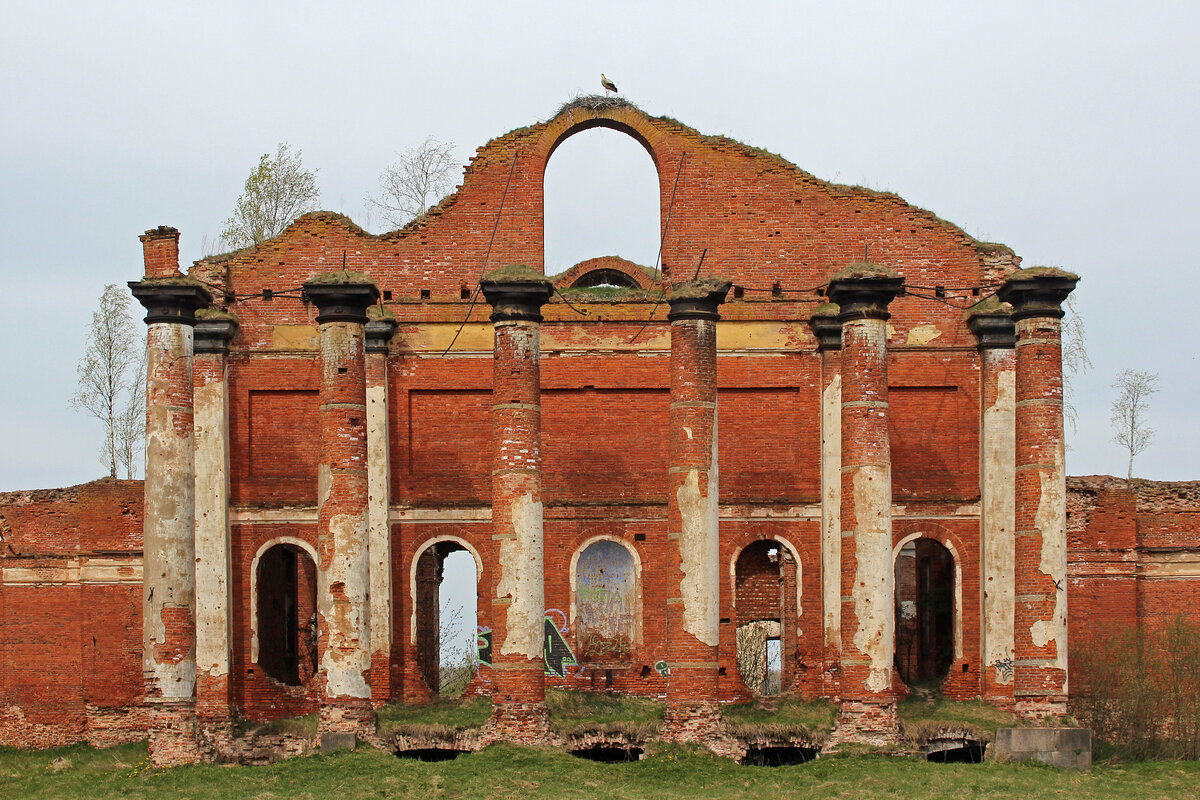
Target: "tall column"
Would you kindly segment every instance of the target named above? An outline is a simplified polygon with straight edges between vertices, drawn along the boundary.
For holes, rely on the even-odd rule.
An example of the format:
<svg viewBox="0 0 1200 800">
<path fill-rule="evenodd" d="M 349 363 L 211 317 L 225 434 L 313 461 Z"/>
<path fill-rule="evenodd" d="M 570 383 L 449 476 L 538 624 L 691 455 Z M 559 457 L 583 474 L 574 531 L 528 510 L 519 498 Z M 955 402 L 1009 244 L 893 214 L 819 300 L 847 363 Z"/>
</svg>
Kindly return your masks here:
<svg viewBox="0 0 1200 800">
<path fill-rule="evenodd" d="M 194 311 L 210 302 L 210 294 L 199 284 L 186 281 L 178 272 L 178 230 L 160 227 L 143 235 L 146 278 L 128 284 L 134 296 L 146 308 L 147 338 L 146 387 L 147 395 L 145 496 L 143 530 L 143 668 L 147 703 L 151 706 L 150 758 L 155 765 L 171 765 L 198 761 L 202 754 L 196 731 L 195 708 L 196 671 L 193 413 L 193 335 Z"/>
<path fill-rule="evenodd" d="M 492 725 L 495 737 L 530 745 L 543 742 L 549 737 L 548 718 L 544 702 L 544 610 L 542 466 L 540 447 L 540 308 L 552 295 L 553 285 L 539 272 L 523 265 L 513 265 L 490 272 L 481 283 L 482 292 L 493 308 L 491 316 L 494 326 L 493 395 L 492 527 L 495 556 L 491 572 L 493 703 Z"/>
<path fill-rule="evenodd" d="M 828 291 L 830 300 L 840 306 L 838 319 L 842 324 L 841 374 L 842 378 L 841 551 L 841 700 L 839 736 L 866 740 L 895 738 L 899 731 L 892 685 L 894 648 L 894 568 L 892 556 L 892 498 L 887 365 L 887 306 L 903 289 L 903 279 L 881 266 L 864 263 L 850 266 L 835 274 Z"/>
<path fill-rule="evenodd" d="M 317 553 L 318 557 L 318 625 L 321 746 L 324 750 L 353 745 L 356 734 L 368 732 L 372 721 L 370 677 L 371 673 L 368 528 L 367 416 L 365 386 L 364 327 L 368 320 L 366 310 L 379 299 L 378 289 L 362 274 L 342 272 L 326 274 L 304 284 L 305 297 L 317 306 L 320 348 L 318 503 Z"/>
<path fill-rule="evenodd" d="M 840 367 L 842 327 L 838 320 L 839 306 L 826 302 L 815 309 L 810 318 L 810 325 L 817 340 L 817 349 L 821 359 L 820 405 L 821 409 L 821 564 L 823 623 L 823 656 L 821 686 L 823 696 L 835 696 L 839 685 L 841 642 L 841 408 L 842 395 Z"/>
<path fill-rule="evenodd" d="M 371 676 L 373 702 L 378 705 L 391 700 L 391 660 L 393 605 L 391 547 L 391 537 L 389 521 L 390 491 L 388 401 L 388 346 L 397 326 L 395 318 L 382 306 L 374 305 L 369 310 L 370 320 L 365 327 L 366 347 L 365 363 L 367 422 L 369 545 Z"/>
<path fill-rule="evenodd" d="M 718 310 L 731 285 L 724 279 L 706 278 L 673 287 L 667 295 L 671 336 L 667 537 L 672 569 L 667 574 L 667 650 L 669 668 L 663 737 L 675 741 L 706 741 L 720 730 L 721 716 L 718 700 L 718 661 L 720 592 L 716 335 Z"/>
<path fill-rule="evenodd" d="M 1015 492 L 1015 701 L 1017 713 L 1030 718 L 1065 715 L 1067 694 L 1066 500 L 1063 425 L 1061 340 L 1062 303 L 1077 284 L 1078 276 L 1055 268 L 1035 267 L 1014 271 L 997 294 L 1012 305 L 1016 329 Z"/>
<path fill-rule="evenodd" d="M 980 556 L 983 666 L 982 675 L 984 697 L 1005 707 L 1013 705 L 1014 536 L 1015 418 L 1015 385 L 1016 381 L 1015 328 L 1009 308 L 995 298 L 989 298 L 968 310 L 967 324 L 977 338 L 981 364 L 980 387 Z"/>
<path fill-rule="evenodd" d="M 197 688 L 197 715 L 205 737 L 211 741 L 223 741 L 231 738 L 233 717 L 229 684 L 231 644 L 229 489 L 229 453 L 227 356 L 229 344 L 237 329 L 236 317 L 226 312 L 205 310 L 194 328 L 195 545 L 197 611 L 196 626 Z"/>
</svg>

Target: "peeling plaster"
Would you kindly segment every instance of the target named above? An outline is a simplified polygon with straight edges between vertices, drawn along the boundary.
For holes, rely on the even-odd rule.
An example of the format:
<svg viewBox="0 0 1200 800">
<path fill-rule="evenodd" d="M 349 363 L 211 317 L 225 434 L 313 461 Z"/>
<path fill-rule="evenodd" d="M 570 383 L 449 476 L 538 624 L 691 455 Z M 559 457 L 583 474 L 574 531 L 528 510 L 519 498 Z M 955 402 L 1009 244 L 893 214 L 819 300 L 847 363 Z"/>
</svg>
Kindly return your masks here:
<svg viewBox="0 0 1200 800">
<path fill-rule="evenodd" d="M 391 540 L 388 524 L 388 494 L 389 472 L 388 454 L 387 385 L 366 387 L 366 400 L 368 468 L 369 572 L 371 611 L 371 647 L 373 652 L 386 656 L 390 652 L 392 632 Z M 372 357 L 382 357 L 379 353 Z"/>
<path fill-rule="evenodd" d="M 824 616 L 824 631 L 826 646 L 836 651 L 841 649 L 840 615 L 841 601 L 841 513 L 841 375 L 836 373 L 822 394 L 822 581 Z"/>
<path fill-rule="evenodd" d="M 501 541 L 499 549 L 499 577 L 496 593 L 498 597 L 511 597 L 511 603 L 506 610 L 506 636 L 499 652 L 503 655 L 518 655 L 535 660 L 543 659 L 544 576 L 543 571 L 543 504 L 535 499 L 531 491 L 515 499 L 511 511 L 511 519 L 514 536 Z"/>
<path fill-rule="evenodd" d="M 909 330 L 906 342 L 908 346 L 924 346 L 928 344 L 941 336 L 942 332 L 936 325 L 930 324 L 916 326 Z"/>
<path fill-rule="evenodd" d="M 1067 669 L 1066 570 L 1066 539 L 1065 453 L 1061 438 L 1054 454 L 1054 464 L 1051 472 L 1039 471 L 1041 489 L 1038 507 L 1035 517 L 1035 526 L 1040 531 L 1042 544 L 1039 569 L 1056 587 L 1054 610 L 1051 619 L 1036 621 L 1030 629 L 1033 644 L 1038 647 L 1044 647 L 1054 640 L 1056 648 L 1055 666 L 1063 670 Z"/>
<path fill-rule="evenodd" d="M 993 672 L 993 682 L 1004 685 L 1013 683 L 1013 672 L 1008 666 L 1014 657 L 1015 640 L 1014 613 L 1015 579 L 1015 551 L 1013 537 L 1015 526 L 1015 507 L 1013 490 L 1015 471 L 1015 369 L 1000 370 L 997 375 L 997 396 L 994 404 L 984 410 L 982 437 L 982 553 L 985 663 Z"/>
<path fill-rule="evenodd" d="M 369 584 L 366 536 L 367 532 L 367 513 L 358 514 L 339 514 L 331 517 L 328 524 L 330 538 L 334 544 L 332 557 L 327 570 L 319 572 L 318 610 L 325 624 L 329 638 L 320 664 L 326 675 L 326 693 L 332 697 L 340 696 L 370 698 L 370 689 L 366 676 L 370 669 L 368 588 Z"/>
<path fill-rule="evenodd" d="M 681 519 L 681 532 L 678 540 L 683 576 L 680 582 L 682 605 L 681 619 L 684 630 L 706 645 L 717 647 L 719 635 L 719 571 L 717 446 L 718 440 L 715 409 L 712 436 L 712 453 L 705 491 L 701 492 L 698 470 L 689 470 L 686 478 L 676 493 Z"/>
<path fill-rule="evenodd" d="M 228 674 L 230 666 L 229 554 L 230 550 L 228 518 L 228 464 L 227 385 L 223 378 L 196 387 L 194 394 L 196 494 L 195 503 L 196 593 L 200 600 L 197 604 L 196 631 L 197 669 L 214 677 Z"/>
<path fill-rule="evenodd" d="M 890 507 L 891 475 L 888 466 L 864 465 L 855 469 L 853 477 L 853 491 L 856 525 L 854 538 L 857 567 L 852 593 L 858 625 L 853 641 L 856 648 L 870 660 L 869 673 L 864 685 L 870 692 L 883 692 L 891 687 L 894 643 L 894 582 Z"/>
<path fill-rule="evenodd" d="M 188 699 L 195 695 L 195 643 L 190 641 L 187 654 L 160 656 L 176 647 L 179 642 L 167 642 L 167 626 L 162 617 L 170 608 L 185 609 L 193 621 L 195 609 L 194 457 L 192 421 L 181 425 L 183 412 L 170 408 L 170 386 L 176 381 L 190 389 L 192 382 L 192 327 L 173 323 L 151 323 L 147 341 L 147 377 L 146 480 L 144 494 L 143 670 L 151 685 L 164 699 Z"/>
<path fill-rule="evenodd" d="M 351 323 L 332 322 L 321 325 L 319 334 L 321 346 L 322 381 L 324 385 L 333 385 L 337 383 L 338 368 L 346 365 L 355 360 L 361 361 L 363 356 L 363 347 L 362 326 Z"/>
</svg>

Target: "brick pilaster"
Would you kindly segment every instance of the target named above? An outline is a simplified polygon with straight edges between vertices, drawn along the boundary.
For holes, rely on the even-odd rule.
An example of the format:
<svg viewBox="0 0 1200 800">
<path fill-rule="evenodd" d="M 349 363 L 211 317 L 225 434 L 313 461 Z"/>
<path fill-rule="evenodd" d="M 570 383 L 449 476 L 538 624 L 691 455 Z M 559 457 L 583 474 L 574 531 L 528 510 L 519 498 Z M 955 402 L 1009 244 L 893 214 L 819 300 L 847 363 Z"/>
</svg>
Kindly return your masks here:
<svg viewBox="0 0 1200 800">
<path fill-rule="evenodd" d="M 376 706 L 388 702 L 394 694 L 391 679 L 393 606 L 391 533 L 388 518 L 390 503 L 389 427 L 388 422 L 388 346 L 397 326 L 395 318 L 381 306 L 371 306 L 371 319 L 365 327 L 365 368 L 367 420 L 369 551 L 371 670 L 372 699 Z"/>
<path fill-rule="evenodd" d="M 1015 440 L 1015 328 L 1009 307 L 994 298 L 979 303 L 968 311 L 967 324 L 977 338 L 980 356 L 980 551 L 982 686 L 984 697 L 1010 709 L 1013 704 L 1013 624 L 1015 581 L 1014 518 Z"/>
<path fill-rule="evenodd" d="M 210 295 L 200 284 L 148 276 L 146 280 L 128 283 L 133 294 L 147 310 L 145 321 L 148 325 L 146 374 L 147 398 L 145 507 L 143 525 L 143 668 L 147 701 L 151 705 L 150 758 L 158 766 L 198 761 L 202 755 L 196 728 L 196 625 L 194 513 L 195 495 L 193 415 L 193 313 L 210 302 Z M 157 249 L 161 238 L 144 239 L 147 272 L 166 272 L 166 265 Z"/>
<path fill-rule="evenodd" d="M 317 553 L 318 557 L 318 619 L 320 710 L 319 729 L 324 747 L 346 744 L 346 736 L 367 733 L 371 722 L 371 675 L 368 526 L 367 423 L 365 380 L 364 333 L 368 307 L 378 301 L 379 290 L 364 276 L 353 273 L 333 273 L 304 284 L 305 297 L 317 306 L 320 348 L 318 503 Z"/>
<path fill-rule="evenodd" d="M 667 575 L 667 707 L 662 731 L 665 738 L 677 741 L 706 741 L 719 731 L 721 715 L 717 702 L 720 589 L 718 494 L 716 335 L 719 308 L 731 285 L 725 279 L 707 278 L 673 287 L 667 296 L 671 336 L 667 535 L 670 558 Z"/>
<path fill-rule="evenodd" d="M 197 715 L 204 737 L 218 747 L 232 737 L 233 712 L 230 693 L 231 625 L 231 560 L 229 514 L 229 431 L 227 355 L 229 344 L 236 331 L 237 321 L 232 314 L 209 310 L 194 327 L 194 424 L 196 477 L 195 522 L 197 625 Z"/>
<path fill-rule="evenodd" d="M 838 317 L 842 325 L 841 374 L 842 393 L 841 414 L 841 638 L 841 714 L 838 733 L 845 738 L 880 739 L 894 738 L 899 732 L 892 686 L 894 646 L 894 568 L 892 556 L 891 479 L 887 362 L 888 303 L 902 292 L 904 280 L 885 268 L 863 262 L 841 270 L 829 284 L 829 299 L 840 307 Z"/>
<path fill-rule="evenodd" d="M 480 284 L 485 297 L 493 308 L 491 318 L 494 328 L 492 429 L 493 441 L 492 478 L 492 537 L 496 555 L 491 580 L 492 625 L 493 735 L 511 741 L 536 744 L 549 738 L 548 719 L 544 703 L 544 578 L 539 337 L 542 305 L 551 297 L 552 285 L 543 275 L 523 265 L 514 265 L 490 272 Z"/>
<path fill-rule="evenodd" d="M 1077 284 L 1078 276 L 1055 268 L 1035 267 L 1012 272 L 997 295 L 1012 305 L 1016 331 L 1015 424 L 1015 521 L 1014 694 L 1017 713 L 1032 718 L 1065 714 L 1067 695 L 1066 499 L 1063 424 L 1061 336 L 1062 303 Z"/>
<path fill-rule="evenodd" d="M 831 302 L 815 308 L 809 322 L 817 342 L 817 351 L 821 360 L 820 406 L 821 420 L 821 495 L 822 515 L 821 528 L 822 642 L 822 665 L 819 687 L 822 696 L 836 696 L 839 688 L 841 641 L 841 465 L 841 324 L 838 319 L 839 307 Z"/>
</svg>

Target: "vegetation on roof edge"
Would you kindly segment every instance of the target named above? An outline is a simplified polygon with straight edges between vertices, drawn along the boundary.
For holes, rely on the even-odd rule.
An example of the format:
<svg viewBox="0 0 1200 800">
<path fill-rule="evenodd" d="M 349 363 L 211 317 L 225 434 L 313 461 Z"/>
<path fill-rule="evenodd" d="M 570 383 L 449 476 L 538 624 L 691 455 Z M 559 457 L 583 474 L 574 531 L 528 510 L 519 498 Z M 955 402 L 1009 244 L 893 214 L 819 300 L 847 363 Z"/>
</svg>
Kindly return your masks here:
<svg viewBox="0 0 1200 800">
<path fill-rule="evenodd" d="M 712 294 L 728 291 L 731 285 L 730 281 L 726 278 L 714 276 L 708 276 L 691 281 L 673 285 L 666 294 L 668 302 L 679 299 L 702 299 Z"/>
<path fill-rule="evenodd" d="M 994 295 L 991 295 L 968 307 L 963 316 L 968 318 L 979 315 L 1003 315 L 1011 312 L 1011 306 Z"/>
<path fill-rule="evenodd" d="M 811 316 L 837 316 L 840 312 L 840 307 L 838 304 L 830 302 L 826 302 L 819 305 L 811 311 Z"/>
<path fill-rule="evenodd" d="M 1059 267 L 1049 266 L 1033 266 L 1019 269 L 1008 275 L 1008 281 L 1030 280 L 1043 277 L 1054 277 L 1078 280 L 1080 276 Z"/>
<path fill-rule="evenodd" d="M 364 273 L 350 270 L 337 270 L 329 272 L 318 274 L 305 281 L 305 284 L 334 285 L 367 284 L 375 285 L 374 280 Z"/>
<path fill-rule="evenodd" d="M 366 313 L 370 320 L 379 320 L 386 319 L 395 320 L 395 315 L 391 308 L 380 304 L 375 304 L 368 307 Z"/>
<path fill-rule="evenodd" d="M 523 263 L 511 263 L 489 271 L 482 278 L 482 282 L 505 283 L 551 284 L 551 281 L 543 273 Z"/>
<path fill-rule="evenodd" d="M 831 280 L 843 280 L 883 278 L 892 278 L 899 277 L 897 273 L 888 267 L 868 261 L 861 261 L 844 266 L 832 276 Z"/>
<path fill-rule="evenodd" d="M 194 317 L 198 320 L 208 320 L 212 321 L 225 320 L 236 322 L 238 321 L 236 314 L 226 309 L 222 309 L 213 307 L 205 307 L 196 310 Z"/>
</svg>

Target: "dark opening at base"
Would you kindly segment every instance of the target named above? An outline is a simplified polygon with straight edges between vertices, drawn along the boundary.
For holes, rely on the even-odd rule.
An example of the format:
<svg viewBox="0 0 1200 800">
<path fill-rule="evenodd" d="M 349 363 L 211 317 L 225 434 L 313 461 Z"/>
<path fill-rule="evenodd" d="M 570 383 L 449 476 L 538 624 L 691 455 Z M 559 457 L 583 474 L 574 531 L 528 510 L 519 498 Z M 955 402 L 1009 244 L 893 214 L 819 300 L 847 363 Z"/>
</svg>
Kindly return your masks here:
<svg viewBox="0 0 1200 800">
<path fill-rule="evenodd" d="M 588 760 L 604 763 L 616 763 L 637 761 L 642 757 L 644 750 L 639 747 L 628 747 L 596 746 L 587 748 L 570 751 L 571 755 Z"/>
<path fill-rule="evenodd" d="M 818 751 L 814 748 L 810 748 L 791 746 L 779 746 L 777 747 L 753 747 L 749 748 L 746 755 L 741 761 L 742 765 L 776 767 L 803 764 L 816 758 Z"/>
<path fill-rule="evenodd" d="M 403 750 L 395 752 L 397 757 L 419 760 L 425 762 L 438 762 L 452 760 L 469 751 L 447 748 L 421 748 L 419 749 Z"/>
<path fill-rule="evenodd" d="M 986 743 L 968 743 L 963 746 L 931 752 L 927 754 L 927 761 L 938 763 L 982 763 L 985 757 Z"/>
</svg>

